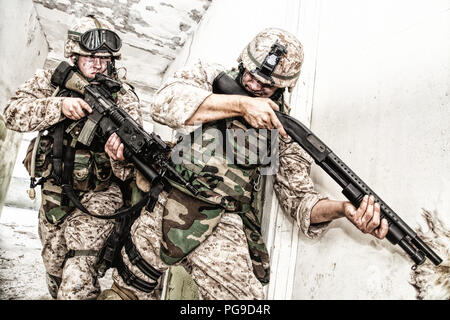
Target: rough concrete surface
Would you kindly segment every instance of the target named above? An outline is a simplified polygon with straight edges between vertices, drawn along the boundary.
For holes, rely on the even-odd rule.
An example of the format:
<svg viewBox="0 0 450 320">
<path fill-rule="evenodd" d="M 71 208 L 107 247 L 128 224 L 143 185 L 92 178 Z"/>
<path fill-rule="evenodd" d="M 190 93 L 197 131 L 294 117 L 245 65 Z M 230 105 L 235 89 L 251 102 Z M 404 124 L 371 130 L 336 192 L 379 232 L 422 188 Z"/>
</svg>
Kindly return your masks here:
<svg viewBox="0 0 450 320">
<path fill-rule="evenodd" d="M 0 300 L 50 300 L 52 299 L 47 290 L 44 265 L 41 259 L 41 244 L 38 235 L 37 217 L 38 213 L 37 211 L 4 206 L 0 221 Z M 111 270 L 110 269 L 100 281 L 101 288 L 108 288 L 112 284 L 111 275 Z"/>
</svg>

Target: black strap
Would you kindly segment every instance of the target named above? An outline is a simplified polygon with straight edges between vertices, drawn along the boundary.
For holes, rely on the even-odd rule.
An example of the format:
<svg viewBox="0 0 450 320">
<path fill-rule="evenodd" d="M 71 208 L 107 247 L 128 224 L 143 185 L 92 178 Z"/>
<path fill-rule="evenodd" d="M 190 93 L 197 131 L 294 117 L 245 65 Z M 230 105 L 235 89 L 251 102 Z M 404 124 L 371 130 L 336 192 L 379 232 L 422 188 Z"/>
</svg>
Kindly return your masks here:
<svg viewBox="0 0 450 320">
<path fill-rule="evenodd" d="M 76 250 L 70 249 L 66 254 L 63 262 L 62 267 L 64 267 L 68 259 L 79 256 L 92 256 L 96 257 L 98 255 L 98 251 L 96 250 Z"/>
<path fill-rule="evenodd" d="M 140 214 L 142 207 L 147 203 L 147 210 L 153 211 L 155 205 L 160 193 L 166 185 L 159 183 L 152 186 L 151 190 L 147 193 L 145 197 L 134 206 L 133 205 L 134 211 L 129 213 L 131 214 L 116 216 L 114 230 L 109 236 L 98 256 L 98 260 L 96 265 L 97 271 L 100 275 L 104 275 L 107 270 L 112 267 L 117 267 L 122 261 L 121 250 L 130 234 L 131 226 Z M 157 271 L 152 272 L 151 267 L 140 263 L 140 264 L 144 270 L 149 270 L 149 274 L 154 275 L 157 279 L 159 276 Z M 132 260 L 136 261 L 136 254 L 131 253 Z"/>
<path fill-rule="evenodd" d="M 74 167 L 75 154 L 76 150 L 72 147 L 68 145 L 64 148 L 63 169 L 61 183 L 62 181 L 62 186 L 67 185 L 71 185 L 72 187 L 72 175 Z M 64 206 L 68 206 L 69 204 L 69 199 L 63 188 L 63 191 L 61 195 L 61 205 Z"/>
<path fill-rule="evenodd" d="M 108 220 L 120 218 L 120 217 L 131 214 L 138 210 L 139 212 L 145 204 L 149 201 L 150 195 L 148 194 L 141 199 L 138 203 L 129 208 L 125 208 L 117 211 L 115 214 L 108 216 L 103 216 L 94 214 L 88 211 L 82 204 L 79 200 L 75 193 L 71 184 L 63 184 L 62 186 L 63 192 L 69 199 L 73 204 L 77 208 L 88 215 L 99 219 Z"/>
<path fill-rule="evenodd" d="M 122 278 L 125 283 L 141 291 L 148 293 L 152 292 L 157 285 L 157 282 L 153 283 L 150 283 L 146 281 L 139 278 L 134 274 L 131 271 L 125 264 L 122 259 L 118 259 L 116 268 L 119 274 Z"/>
<path fill-rule="evenodd" d="M 52 134 L 53 138 L 52 157 L 52 172 L 51 176 L 54 180 L 56 185 L 60 186 L 62 183 L 62 179 L 63 169 L 62 165 L 63 161 L 63 148 L 64 122 L 61 122 L 56 125 L 54 130 Z"/>
<path fill-rule="evenodd" d="M 129 234 L 125 243 L 125 249 L 131 263 L 136 266 L 147 276 L 155 281 L 159 279 L 162 274 L 162 272 L 158 271 L 144 260 L 138 251 L 131 238 L 131 235 Z"/>
</svg>

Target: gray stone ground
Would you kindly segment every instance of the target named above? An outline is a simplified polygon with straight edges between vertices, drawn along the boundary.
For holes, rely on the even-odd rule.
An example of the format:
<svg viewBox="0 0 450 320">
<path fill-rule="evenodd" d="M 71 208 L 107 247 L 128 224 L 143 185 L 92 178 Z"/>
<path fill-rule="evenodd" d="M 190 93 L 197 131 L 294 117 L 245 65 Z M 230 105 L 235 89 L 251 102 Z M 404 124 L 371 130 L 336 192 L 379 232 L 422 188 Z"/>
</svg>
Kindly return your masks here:
<svg viewBox="0 0 450 320">
<path fill-rule="evenodd" d="M 45 270 L 40 256 L 41 248 L 41 244 L 38 236 L 37 217 L 37 211 L 4 206 L 0 218 L 0 300 L 47 300 L 52 299 L 47 290 L 45 279 Z M 112 282 L 111 277 L 111 271 L 110 269 L 100 281 L 102 288 L 110 287 Z"/>
</svg>

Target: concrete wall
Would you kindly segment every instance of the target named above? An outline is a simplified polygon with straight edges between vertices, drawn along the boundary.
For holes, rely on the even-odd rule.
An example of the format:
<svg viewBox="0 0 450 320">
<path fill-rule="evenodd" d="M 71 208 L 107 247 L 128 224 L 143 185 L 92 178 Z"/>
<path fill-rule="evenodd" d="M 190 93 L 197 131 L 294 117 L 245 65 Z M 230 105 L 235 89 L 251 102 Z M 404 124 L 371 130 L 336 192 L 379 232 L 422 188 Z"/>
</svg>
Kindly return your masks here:
<svg viewBox="0 0 450 320">
<path fill-rule="evenodd" d="M 306 51 L 305 63 L 298 87 L 291 97 L 293 115 L 308 125 L 321 138 L 414 229 L 421 223 L 421 208 L 439 212 L 441 217 L 448 222 L 450 167 L 448 123 L 450 119 L 449 98 L 449 9 L 450 1 L 360 1 L 352 0 L 334 1 L 328 0 L 278 1 L 275 6 L 272 1 L 229 1 L 215 0 L 203 18 L 196 33 L 189 39 L 183 50 L 167 71 L 166 77 L 182 66 L 200 58 L 232 67 L 244 45 L 261 29 L 269 26 L 280 27 L 296 34 L 303 43 Z M 263 230 L 272 258 L 272 279 L 267 291 L 267 298 L 274 299 L 415 299 L 415 289 L 409 284 L 411 262 L 398 247 L 362 234 L 345 219 L 333 222 L 324 237 L 318 240 L 307 240 L 280 211 L 269 187 Z M 344 199 L 335 183 L 316 166 L 313 171 L 313 178 L 319 190 L 335 199 Z M 155 130 L 166 138 L 171 137 L 171 131 L 156 125 Z"/>
<path fill-rule="evenodd" d="M 311 127 L 315 133 L 414 229 L 423 224 L 422 208 L 436 212 L 450 226 L 450 160 L 449 145 L 450 101 L 449 97 L 450 79 L 450 1 L 364 1 L 348 0 L 334 1 L 322 1 L 317 62 Z M 303 240 L 298 250 L 295 283 L 298 288 L 293 295 L 294 299 L 414 299 L 416 292 L 409 283 L 412 261 L 386 240 L 380 241 L 362 234 L 343 219 L 332 224 L 330 229 L 320 241 Z M 335 198 L 342 198 L 336 184 L 317 168 L 313 176 L 319 189 Z"/>
<path fill-rule="evenodd" d="M 54 67 L 63 59 L 63 46 L 67 35 L 66 31 L 73 23 L 77 17 L 93 14 L 107 20 L 111 24 L 122 39 L 123 45 L 121 49 L 122 59 L 117 62 L 117 67 L 125 67 L 118 73 L 122 76 L 126 71 L 127 80 L 131 82 L 136 89 L 142 103 L 144 120 L 148 118 L 148 104 L 154 92 L 159 86 L 163 75 L 168 65 L 174 60 L 185 41 L 186 37 L 194 31 L 198 22 L 210 4 L 210 0 L 165 0 L 161 1 L 145 0 L 85 0 L 81 1 L 73 0 L 33 0 L 37 12 L 49 44 L 49 52 L 45 66 Z M 151 130 L 151 123 L 146 123 L 147 127 Z"/>
<path fill-rule="evenodd" d="M 33 5 L 31 0 L 22 0 L 18 1 L 0 1 L 0 8 L 0 44 L 0 111 L 2 111 L 7 101 L 15 91 L 17 87 L 34 74 L 35 70 L 42 67 L 46 58 L 48 49 L 46 40 L 43 34 Z M 23 189 L 19 191 L 12 188 L 8 189 L 18 149 L 23 135 L 8 130 L 4 141 L 0 141 L 0 213 L 7 192 L 17 192 L 26 193 Z"/>
</svg>

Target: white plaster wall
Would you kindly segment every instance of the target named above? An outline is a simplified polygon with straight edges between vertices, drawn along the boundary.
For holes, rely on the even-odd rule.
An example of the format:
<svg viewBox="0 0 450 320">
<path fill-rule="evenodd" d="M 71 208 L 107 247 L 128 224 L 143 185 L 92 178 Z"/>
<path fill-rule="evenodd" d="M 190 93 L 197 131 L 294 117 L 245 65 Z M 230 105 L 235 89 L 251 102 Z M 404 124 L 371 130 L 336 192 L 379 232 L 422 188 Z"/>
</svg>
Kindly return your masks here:
<svg viewBox="0 0 450 320">
<path fill-rule="evenodd" d="M 311 129 L 414 229 L 423 222 L 421 216 L 422 208 L 438 212 L 441 218 L 450 226 L 450 155 L 449 150 L 450 132 L 449 128 L 450 118 L 450 0 L 420 1 L 388 1 L 324 0 L 322 7 Z M 333 223 L 330 229 L 320 241 L 302 240 L 297 257 L 294 299 L 415 299 L 415 291 L 409 283 L 411 260 L 386 240 L 380 241 L 362 234 L 343 219 Z M 313 176 L 318 188 L 336 198 L 343 198 L 336 184 L 316 167 Z"/>
<path fill-rule="evenodd" d="M 449 120 L 449 0 L 424 1 L 314 0 L 292 1 L 259 1 L 215 0 L 203 18 L 195 34 L 187 39 L 186 46 L 165 74 L 165 78 L 183 65 L 192 63 L 199 58 L 220 63 L 228 67 L 234 66 L 241 50 L 257 32 L 266 27 L 279 27 L 295 33 L 305 46 L 305 63 L 299 85 L 292 97 L 293 115 L 308 125 L 321 138 L 414 229 L 421 220 L 421 208 L 438 211 L 446 222 L 449 218 Z M 411 260 L 386 240 L 380 241 L 361 233 L 344 219 L 333 222 L 325 235 L 319 240 L 307 240 L 278 209 L 278 205 L 270 187 L 266 192 L 268 198 L 263 229 L 272 258 L 272 278 L 266 295 L 270 299 L 415 299 L 415 289 L 409 284 Z M 335 182 L 321 173 L 320 168 L 314 167 L 313 178 L 319 190 L 335 199 L 344 199 Z M 171 131 L 164 127 L 156 125 L 155 130 L 166 139 L 171 138 Z"/>
<path fill-rule="evenodd" d="M 159 87 L 163 75 L 167 67 L 175 58 L 183 45 L 188 34 L 192 33 L 201 17 L 208 7 L 211 0 L 164 0 L 160 1 L 146 0 L 119 1 L 115 0 L 33 0 L 38 15 L 49 45 L 49 52 L 47 57 L 46 66 L 54 67 L 63 59 L 63 49 L 68 29 L 78 17 L 94 14 L 107 20 L 122 39 L 123 45 L 121 49 L 122 59 L 117 62 L 117 67 L 125 67 L 127 79 L 136 89 L 142 103 L 144 121 L 149 117 L 147 106 L 155 89 Z M 118 72 L 121 76 L 125 74 L 125 70 Z M 146 123 L 147 127 L 151 130 L 151 123 Z"/>
<path fill-rule="evenodd" d="M 35 9 L 31 0 L 22 0 L 18 1 L 0 1 L 0 111 L 2 111 L 9 99 L 14 93 L 18 86 L 33 75 L 36 69 L 43 67 L 48 51 L 47 43 L 40 26 Z M 4 144 L 0 146 L 0 151 L 2 167 L 6 166 L 10 169 L 2 170 L 0 182 L 0 198 L 10 204 L 18 200 L 23 207 L 29 207 L 33 206 L 26 194 L 23 185 L 28 186 L 29 182 L 28 176 L 21 162 L 25 154 L 21 153 L 17 156 L 17 150 L 24 136 L 22 143 L 27 145 L 30 139 L 29 134 L 21 134 L 9 131 Z M 16 166 L 14 168 L 13 176 L 10 185 L 8 180 L 17 157 Z M 10 188 L 6 188 L 9 183 Z"/>
<path fill-rule="evenodd" d="M 297 17 L 289 14 L 292 8 L 298 8 L 299 1 L 291 0 L 278 1 L 276 6 L 272 1 L 266 0 L 259 1 L 255 0 L 240 1 L 236 0 L 214 0 L 200 22 L 196 31 L 187 38 L 185 45 L 174 61 L 169 67 L 164 75 L 163 80 L 166 79 L 182 66 L 195 63 L 199 58 L 203 61 L 218 63 L 228 68 L 237 67 L 237 59 L 242 50 L 257 33 L 266 27 L 278 27 L 294 32 L 297 22 Z M 155 131 L 166 139 L 171 138 L 171 131 L 155 123 Z"/>
</svg>

